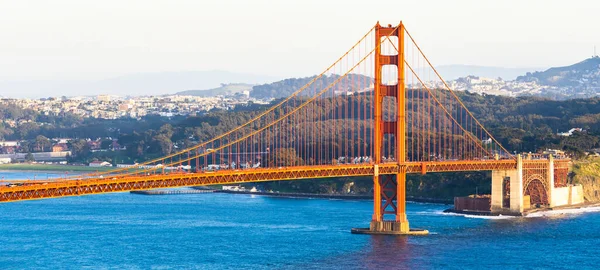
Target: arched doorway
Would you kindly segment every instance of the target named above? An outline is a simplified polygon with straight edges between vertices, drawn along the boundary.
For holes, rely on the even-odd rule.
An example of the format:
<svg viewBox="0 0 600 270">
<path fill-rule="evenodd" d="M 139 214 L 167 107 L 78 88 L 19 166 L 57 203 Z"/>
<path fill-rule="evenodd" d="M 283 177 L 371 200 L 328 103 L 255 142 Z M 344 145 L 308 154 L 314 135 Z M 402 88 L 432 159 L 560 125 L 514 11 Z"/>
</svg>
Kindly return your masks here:
<svg viewBox="0 0 600 270">
<path fill-rule="evenodd" d="M 533 179 L 535 180 L 530 181 L 527 186 L 525 190 L 525 194 L 523 195 L 529 195 L 530 197 L 531 206 L 534 207 L 538 205 L 548 205 L 549 203 L 546 188 L 543 183 L 539 180 L 537 179 Z"/>
</svg>

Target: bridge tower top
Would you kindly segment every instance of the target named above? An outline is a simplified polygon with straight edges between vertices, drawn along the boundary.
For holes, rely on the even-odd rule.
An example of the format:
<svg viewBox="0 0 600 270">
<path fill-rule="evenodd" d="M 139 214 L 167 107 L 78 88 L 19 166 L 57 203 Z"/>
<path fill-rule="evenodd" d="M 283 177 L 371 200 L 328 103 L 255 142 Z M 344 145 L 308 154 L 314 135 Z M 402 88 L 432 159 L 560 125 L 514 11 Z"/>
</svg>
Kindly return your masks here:
<svg viewBox="0 0 600 270">
<path fill-rule="evenodd" d="M 374 160 L 376 164 L 381 163 L 383 142 L 386 135 L 393 135 L 395 140 L 395 146 L 393 151 L 390 149 L 389 155 L 393 155 L 399 164 L 406 162 L 406 146 L 405 83 L 404 60 L 404 26 L 401 21 L 397 26 L 388 25 L 387 27 L 380 26 L 379 21 L 375 27 L 375 46 L 374 81 L 374 121 L 375 125 L 374 132 Z M 384 119 L 383 104 L 385 98 L 391 98 L 395 100 L 396 108 L 395 119 Z M 388 66 L 395 70 L 397 78 L 387 78 L 388 82 L 383 80 L 383 66 Z M 398 49 L 392 50 L 385 54 L 382 53 L 382 49 L 385 45 L 392 46 Z M 388 69 L 385 71 L 389 72 L 392 70 Z"/>
</svg>

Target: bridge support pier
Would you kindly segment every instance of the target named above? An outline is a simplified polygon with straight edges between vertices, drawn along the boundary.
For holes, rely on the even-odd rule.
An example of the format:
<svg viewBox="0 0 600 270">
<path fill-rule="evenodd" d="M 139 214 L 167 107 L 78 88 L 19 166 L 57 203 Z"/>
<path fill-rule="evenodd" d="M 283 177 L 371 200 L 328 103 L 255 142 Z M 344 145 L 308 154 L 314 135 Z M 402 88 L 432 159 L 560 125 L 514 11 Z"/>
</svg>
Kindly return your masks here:
<svg viewBox="0 0 600 270">
<path fill-rule="evenodd" d="M 548 191 L 549 205 L 551 208 L 556 206 L 555 200 L 554 199 L 552 195 L 555 188 L 555 178 L 554 174 L 555 172 L 554 163 L 554 159 L 552 155 L 549 156 L 548 165 L 547 177 L 548 181 Z M 568 203 L 571 204 L 571 202 Z M 570 191 L 569 194 L 570 196 Z"/>
<path fill-rule="evenodd" d="M 379 234 L 402 235 L 424 235 L 428 234 L 428 230 L 411 230 L 409 224 L 406 213 L 406 191 L 405 187 L 406 179 L 406 169 L 400 166 L 400 173 L 393 175 L 378 175 L 377 168 L 374 178 L 374 212 L 369 228 L 358 228 L 352 229 L 352 233 L 363 234 Z M 396 218 L 392 220 L 386 220 L 385 215 L 392 215 Z"/>
<path fill-rule="evenodd" d="M 523 196 L 523 162 L 521 156 L 517 155 L 517 170 L 504 170 L 492 171 L 491 205 L 491 211 L 495 213 L 520 214 L 524 211 Z"/>
</svg>

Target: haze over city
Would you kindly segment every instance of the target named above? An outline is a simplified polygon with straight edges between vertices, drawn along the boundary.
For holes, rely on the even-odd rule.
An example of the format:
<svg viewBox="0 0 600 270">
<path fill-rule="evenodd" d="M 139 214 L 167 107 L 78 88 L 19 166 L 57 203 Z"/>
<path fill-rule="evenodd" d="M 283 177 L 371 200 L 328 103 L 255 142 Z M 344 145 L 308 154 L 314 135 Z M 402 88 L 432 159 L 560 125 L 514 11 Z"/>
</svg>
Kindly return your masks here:
<svg viewBox="0 0 600 270">
<path fill-rule="evenodd" d="M 566 5 L 564 1 L 503 1 L 497 2 L 464 0 L 458 1 L 372 1 L 368 4 L 386 4 L 386 9 L 367 8 L 365 1 L 271 1 L 267 0 L 249 1 L 234 0 L 214 1 L 88 1 L 60 0 L 56 1 L 0 1 L 0 95 L 16 97 L 24 96 L 37 97 L 55 95 L 56 90 L 68 95 L 81 94 L 112 93 L 110 87 L 123 87 L 113 91 L 126 94 L 143 94 L 145 88 L 148 94 L 161 94 L 183 90 L 215 87 L 221 82 L 267 83 L 281 78 L 310 76 L 318 73 L 344 51 L 378 20 L 385 24 L 403 20 L 435 65 L 471 65 L 531 69 L 535 70 L 572 63 L 591 56 L 594 44 L 600 44 L 600 36 L 594 35 L 593 26 L 600 24 L 600 17 L 594 15 L 600 4 L 594 1 L 573 1 Z M 217 79 L 202 74 L 185 76 L 185 72 L 215 71 L 240 73 Z M 149 81 L 148 85 L 140 85 L 139 80 L 127 83 L 132 75 Z M 117 86 L 106 81 L 126 81 Z M 155 86 L 170 83 L 170 88 Z"/>
</svg>

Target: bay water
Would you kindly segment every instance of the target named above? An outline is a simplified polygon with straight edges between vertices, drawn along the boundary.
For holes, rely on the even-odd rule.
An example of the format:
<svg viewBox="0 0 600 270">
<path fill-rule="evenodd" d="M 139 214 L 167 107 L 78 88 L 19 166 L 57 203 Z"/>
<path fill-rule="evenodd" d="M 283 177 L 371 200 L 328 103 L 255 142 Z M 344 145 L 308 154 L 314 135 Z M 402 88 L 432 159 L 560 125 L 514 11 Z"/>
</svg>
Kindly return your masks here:
<svg viewBox="0 0 600 270">
<path fill-rule="evenodd" d="M 372 213 L 372 201 L 314 199 L 301 199 L 216 193 L 154 196 L 136 195 L 128 193 L 108 194 L 6 203 L 0 204 L 0 269 L 82 269 L 368 269 L 545 269 L 549 268 L 572 269 L 594 269 L 600 266 L 600 208 L 592 208 L 541 213 L 527 218 L 466 216 L 442 213 L 449 205 L 415 203 L 408 203 L 407 210 L 411 227 L 425 228 L 431 232 L 429 236 L 385 236 L 355 235 L 350 233 L 351 227 L 367 227 Z M 52 173 L 4 171 L 0 176 L 9 179 L 52 177 Z"/>
</svg>

